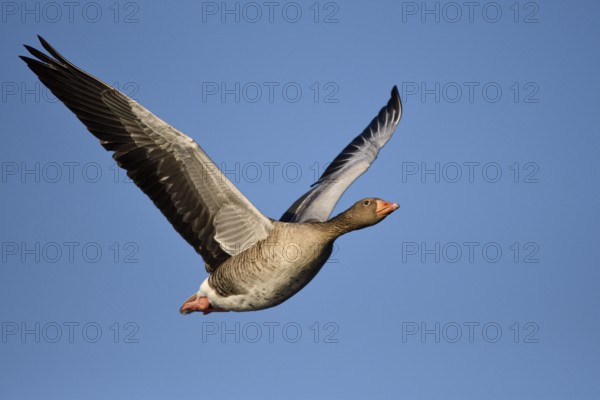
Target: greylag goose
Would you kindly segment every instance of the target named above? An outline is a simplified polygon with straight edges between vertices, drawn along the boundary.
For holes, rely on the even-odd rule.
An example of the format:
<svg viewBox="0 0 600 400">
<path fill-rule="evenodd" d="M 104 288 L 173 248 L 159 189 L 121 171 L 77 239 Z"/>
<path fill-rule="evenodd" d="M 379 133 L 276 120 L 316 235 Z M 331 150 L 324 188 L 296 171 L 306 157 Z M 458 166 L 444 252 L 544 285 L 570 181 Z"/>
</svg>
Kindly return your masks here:
<svg viewBox="0 0 600 400">
<path fill-rule="evenodd" d="M 113 157 L 135 183 L 154 203 L 178 232 L 203 258 L 208 276 L 201 284 L 198 291 L 181 306 L 180 312 L 186 314 L 196 311 L 206 314 L 215 311 L 246 311 L 266 309 L 284 302 L 304 287 L 318 272 L 331 255 L 334 241 L 343 234 L 377 224 L 398 208 L 398 204 L 375 198 L 363 198 L 341 214 L 329 219 L 336 204 L 349 185 L 367 170 L 392 135 L 401 118 L 401 100 L 396 86 L 392 89 L 391 98 L 362 133 L 343 149 L 308 192 L 298 199 L 278 221 L 266 217 L 249 201 L 217 167 L 195 141 L 163 121 L 132 99 L 70 63 L 42 38 L 38 36 L 43 47 L 51 56 L 29 46 L 24 46 L 36 59 L 20 56 L 39 78 L 77 117 L 100 142 L 105 149 L 114 152 Z"/>
</svg>

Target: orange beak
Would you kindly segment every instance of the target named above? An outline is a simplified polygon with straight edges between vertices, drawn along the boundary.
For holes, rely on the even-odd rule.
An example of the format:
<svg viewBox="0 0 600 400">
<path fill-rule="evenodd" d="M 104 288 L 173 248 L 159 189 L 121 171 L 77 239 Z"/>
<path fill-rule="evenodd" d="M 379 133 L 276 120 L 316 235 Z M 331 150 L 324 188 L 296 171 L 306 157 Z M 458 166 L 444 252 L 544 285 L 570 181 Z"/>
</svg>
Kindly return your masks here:
<svg viewBox="0 0 600 400">
<path fill-rule="evenodd" d="M 396 203 L 387 202 L 382 200 L 376 200 L 377 207 L 376 210 L 376 214 L 381 217 L 384 217 L 390 214 L 399 208 L 399 205 Z"/>
</svg>

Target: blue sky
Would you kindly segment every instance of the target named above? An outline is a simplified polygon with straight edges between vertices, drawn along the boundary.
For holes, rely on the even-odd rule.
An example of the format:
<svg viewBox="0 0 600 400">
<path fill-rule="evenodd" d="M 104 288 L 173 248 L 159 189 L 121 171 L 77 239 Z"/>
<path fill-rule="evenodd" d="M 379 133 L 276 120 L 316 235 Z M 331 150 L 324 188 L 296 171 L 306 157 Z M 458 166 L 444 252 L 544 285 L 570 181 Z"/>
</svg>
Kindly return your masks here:
<svg viewBox="0 0 600 400">
<path fill-rule="evenodd" d="M 2 87 L 0 275 L 0 397 L 64 399 L 145 398 L 371 398 L 453 399 L 598 398 L 598 277 L 595 249 L 598 241 L 598 43 L 599 2 L 478 2 L 470 6 L 457 2 L 180 2 L 176 5 L 136 2 L 97 1 L 72 3 L 2 2 L 1 24 L 3 64 Z M 361 131 L 387 101 L 393 84 L 401 90 L 405 114 L 396 132 L 371 169 L 346 192 L 335 213 L 363 197 L 375 196 L 400 203 L 401 208 L 379 225 L 341 237 L 332 259 L 309 285 L 285 304 L 261 312 L 180 316 L 177 310 L 206 276 L 202 261 L 141 192 L 136 188 L 77 119 L 43 87 L 17 56 L 25 53 L 22 43 L 38 46 L 36 35 L 41 34 L 76 65 L 126 92 L 163 119 L 194 138 L 258 208 L 277 219 L 351 139 Z"/>
</svg>

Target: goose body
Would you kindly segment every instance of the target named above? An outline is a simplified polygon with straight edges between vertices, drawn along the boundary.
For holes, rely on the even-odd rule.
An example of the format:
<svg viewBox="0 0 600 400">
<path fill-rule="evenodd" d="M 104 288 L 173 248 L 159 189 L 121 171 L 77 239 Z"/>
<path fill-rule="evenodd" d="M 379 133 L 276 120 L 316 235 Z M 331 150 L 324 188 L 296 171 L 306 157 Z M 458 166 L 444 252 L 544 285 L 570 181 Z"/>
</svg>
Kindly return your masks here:
<svg viewBox="0 0 600 400">
<path fill-rule="evenodd" d="M 206 296 L 214 308 L 238 311 L 258 310 L 276 306 L 291 297 L 307 284 L 319 271 L 331 255 L 334 239 L 316 223 L 285 223 L 275 221 L 271 235 L 240 254 L 227 260 L 201 284 L 198 297 Z"/>
<path fill-rule="evenodd" d="M 362 199 L 347 210 L 330 219 L 334 207 L 350 184 L 367 170 L 392 135 L 400 120 L 402 110 L 399 94 L 395 85 L 390 99 L 362 133 L 355 138 L 333 161 L 315 184 L 288 209 L 278 222 L 266 217 L 248 200 L 218 168 L 195 141 L 166 123 L 132 99 L 70 63 L 40 36 L 40 43 L 52 57 L 30 46 L 24 46 L 35 58 L 20 56 L 45 85 L 76 115 L 107 150 L 114 152 L 113 157 L 140 189 L 146 193 L 177 231 L 203 258 L 208 276 L 202 283 L 199 290 L 186 301 L 180 309 L 181 313 L 224 311 L 247 311 L 265 309 L 282 303 L 303 288 L 319 271 L 331 254 L 334 241 L 343 234 L 378 223 L 399 207 L 395 204 L 376 198 Z"/>
</svg>

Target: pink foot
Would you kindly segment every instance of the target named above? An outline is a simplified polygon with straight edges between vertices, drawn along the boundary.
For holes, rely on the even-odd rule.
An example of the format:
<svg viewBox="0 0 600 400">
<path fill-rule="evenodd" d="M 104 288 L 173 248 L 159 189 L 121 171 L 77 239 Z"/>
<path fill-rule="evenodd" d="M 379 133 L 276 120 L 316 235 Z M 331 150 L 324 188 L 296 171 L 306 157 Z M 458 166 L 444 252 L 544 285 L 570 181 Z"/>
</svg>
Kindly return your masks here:
<svg viewBox="0 0 600 400">
<path fill-rule="evenodd" d="M 184 303 L 180 309 L 180 313 L 185 314 L 189 314 L 193 312 L 203 312 L 204 315 L 208 314 L 212 312 L 224 312 L 229 311 L 220 308 L 216 308 L 211 305 L 207 297 L 203 296 L 197 298 L 197 295 L 193 295 Z"/>
</svg>

